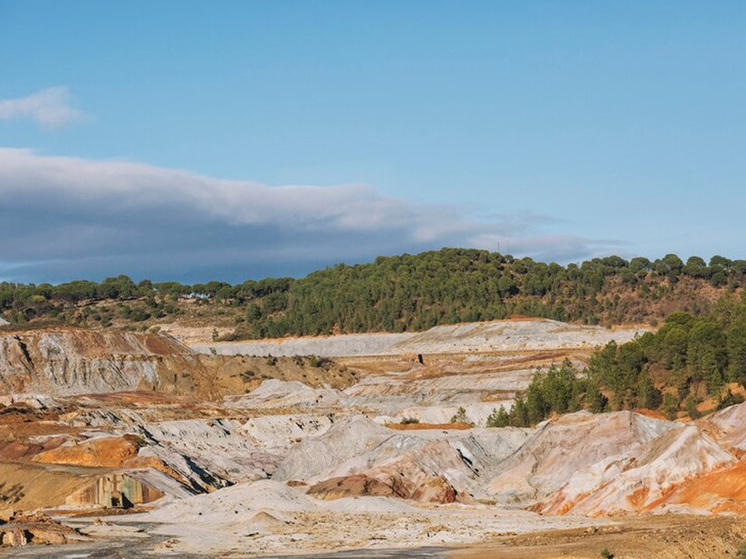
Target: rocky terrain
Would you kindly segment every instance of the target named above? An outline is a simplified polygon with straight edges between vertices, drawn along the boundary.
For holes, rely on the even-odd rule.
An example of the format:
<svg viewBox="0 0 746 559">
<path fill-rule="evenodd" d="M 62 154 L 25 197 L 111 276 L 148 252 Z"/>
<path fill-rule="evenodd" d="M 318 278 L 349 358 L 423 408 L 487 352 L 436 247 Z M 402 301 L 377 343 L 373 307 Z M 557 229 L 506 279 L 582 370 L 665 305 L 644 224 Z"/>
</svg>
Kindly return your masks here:
<svg viewBox="0 0 746 559">
<path fill-rule="evenodd" d="M 620 343 L 628 341 L 645 330 L 632 328 L 612 330 L 593 326 L 570 325 L 552 320 L 534 319 L 515 319 L 511 320 L 437 326 L 424 332 L 355 334 L 315 337 L 287 338 L 268 340 L 193 344 L 194 349 L 205 352 L 213 350 L 226 355 L 264 355 L 287 356 L 312 354 L 328 357 L 346 357 L 358 355 L 396 355 L 409 354 L 476 353 L 535 350 L 552 350 L 574 348 L 590 348 L 615 340 Z"/>
<path fill-rule="evenodd" d="M 65 396 L 82 394 L 145 391 L 163 394 L 192 396 L 200 400 L 213 400 L 257 387 L 263 379 L 271 376 L 286 380 L 302 379 L 311 386 L 328 385 L 338 387 L 350 385 L 354 378 L 333 367 L 309 367 L 301 360 L 282 363 L 280 367 L 270 369 L 264 360 L 245 357 L 227 359 L 212 355 L 202 355 L 168 335 L 157 333 L 142 333 L 113 331 L 99 331 L 64 327 L 0 332 L 0 395 L 33 394 L 48 396 Z"/>
<path fill-rule="evenodd" d="M 427 554 L 494 555 L 511 548 L 517 557 L 550 556 L 564 545 L 577 557 L 597 557 L 604 546 L 626 557 L 733 557 L 746 529 L 740 518 L 746 510 L 746 403 L 730 407 L 694 422 L 669 421 L 651 412 L 624 411 L 595 415 L 585 411 L 554 417 L 533 428 L 487 428 L 486 417 L 499 405 L 507 406 L 527 387 L 535 368 L 568 359 L 582 367 L 594 344 L 629 339 L 637 331 L 579 327 L 543 320 L 498 322 L 437 328 L 423 334 L 309 339 L 189 347 L 165 335 L 61 329 L 2 332 L 0 346 L 0 546 L 40 543 L 64 544 L 11 551 L 19 556 L 98 556 L 116 547 L 121 556 L 249 556 L 359 549 L 395 556 L 401 548 L 428 549 Z M 699 530 L 678 518 L 717 518 Z M 469 421 L 450 421 L 460 407 Z M 650 524 L 636 524 L 639 515 L 651 515 Z M 579 544 L 581 536 L 598 545 Z"/>
<path fill-rule="evenodd" d="M 72 330 L 34 330 L 0 335 L 0 380 L 4 393 L 24 393 L 31 392 L 52 395 L 86 392 L 109 392 L 137 390 L 179 391 L 177 372 L 190 366 L 191 353 L 184 347 L 169 337 L 123 332 L 96 332 L 80 329 Z"/>
</svg>

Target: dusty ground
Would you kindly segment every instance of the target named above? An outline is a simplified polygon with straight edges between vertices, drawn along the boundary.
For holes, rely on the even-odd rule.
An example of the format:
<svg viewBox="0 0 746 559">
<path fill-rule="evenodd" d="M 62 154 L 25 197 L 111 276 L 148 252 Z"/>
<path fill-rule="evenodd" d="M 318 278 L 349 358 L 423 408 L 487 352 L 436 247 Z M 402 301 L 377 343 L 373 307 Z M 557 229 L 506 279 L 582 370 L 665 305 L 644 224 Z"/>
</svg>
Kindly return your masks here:
<svg viewBox="0 0 746 559">
<path fill-rule="evenodd" d="M 677 559 L 736 558 L 739 547 L 746 542 L 746 522 L 743 518 L 676 515 L 659 516 L 629 517 L 620 519 L 620 524 L 610 527 L 554 531 L 516 536 L 503 536 L 485 544 L 451 551 L 448 556 L 469 558 L 486 557 L 519 559 L 564 558 L 599 558 L 604 548 L 618 558 L 631 559 L 665 558 Z"/>
<path fill-rule="evenodd" d="M 227 550 L 219 555 L 228 558 L 251 557 L 302 557 L 315 558 L 338 557 L 357 558 L 380 557 L 394 558 L 405 557 L 547 559 L 563 558 L 598 559 L 604 549 L 621 559 L 723 559 L 737 557 L 737 551 L 746 538 L 746 525 L 742 519 L 723 517 L 706 518 L 681 515 L 666 515 L 640 518 L 619 518 L 614 525 L 555 530 L 519 535 L 487 533 L 482 535 L 482 542 L 471 545 L 430 544 L 406 549 L 387 547 L 386 539 L 369 539 L 356 548 L 341 549 L 331 540 L 327 541 L 328 549 L 304 547 L 302 551 L 288 554 L 264 553 L 256 544 L 257 536 L 242 539 L 241 549 Z M 116 539 L 82 544 L 69 544 L 63 547 L 0 551 L 0 557 L 46 557 L 50 558 L 79 557 L 141 557 L 152 553 L 156 556 L 205 557 L 184 551 L 173 537 L 165 536 L 147 536 L 148 525 L 133 523 L 130 528 L 120 530 Z M 353 519 L 362 530 L 370 530 L 373 537 L 378 538 L 375 529 L 376 522 L 368 523 L 367 519 L 355 515 Z M 297 542 L 308 541 L 307 535 L 298 532 L 294 537 Z M 324 527 L 323 522 L 316 526 Z"/>
</svg>

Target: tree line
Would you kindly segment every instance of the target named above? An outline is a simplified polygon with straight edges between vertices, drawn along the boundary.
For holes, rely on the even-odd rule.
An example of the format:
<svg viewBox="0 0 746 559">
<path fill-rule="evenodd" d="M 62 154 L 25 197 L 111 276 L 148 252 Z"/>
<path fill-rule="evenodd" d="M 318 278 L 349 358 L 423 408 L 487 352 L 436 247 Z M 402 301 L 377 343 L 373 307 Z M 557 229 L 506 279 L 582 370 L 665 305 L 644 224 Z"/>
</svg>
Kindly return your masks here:
<svg viewBox="0 0 746 559">
<path fill-rule="evenodd" d="M 694 255 L 685 261 L 673 254 L 652 261 L 641 257 L 626 260 L 615 255 L 564 266 L 474 249 L 444 249 L 417 254 L 377 258 L 374 263 L 328 267 L 301 278 L 270 278 L 233 285 L 217 281 L 191 285 L 145 280 L 136 283 L 127 276 L 110 277 L 101 282 L 77 281 L 56 285 L 0 283 L 0 313 L 17 322 L 47 319 L 64 321 L 78 315 L 74 308 L 101 302 L 145 301 L 131 317 L 122 309 L 118 319 L 138 321 L 148 317 L 159 318 L 180 312 L 179 300 L 190 298 L 231 310 L 238 318 L 233 338 L 255 338 L 374 331 L 419 331 L 441 324 L 508 318 L 515 314 L 594 324 L 654 321 L 664 318 L 672 308 L 687 310 L 696 316 L 707 312 L 716 296 L 742 289 L 746 272 L 746 261 L 715 256 L 708 261 Z M 90 311 L 83 318 L 83 324 L 106 325 L 109 315 Z"/>
<path fill-rule="evenodd" d="M 746 296 L 722 298 L 708 314 L 697 316 L 679 311 L 672 313 L 656 333 L 649 332 L 629 342 L 620 345 L 612 342 L 594 352 L 585 371 L 577 371 L 570 362 L 537 371 L 526 393 L 517 397 L 509 413 L 502 407 L 494 411 L 486 423 L 493 427 L 534 425 L 555 413 L 560 414 L 586 409 L 596 413 L 607 411 L 643 408 L 660 411 L 671 420 L 684 412 L 694 419 L 700 416 L 698 405 L 708 398 L 719 408 L 742 402 L 743 398 L 729 389 L 734 383 L 746 389 Z"/>
</svg>

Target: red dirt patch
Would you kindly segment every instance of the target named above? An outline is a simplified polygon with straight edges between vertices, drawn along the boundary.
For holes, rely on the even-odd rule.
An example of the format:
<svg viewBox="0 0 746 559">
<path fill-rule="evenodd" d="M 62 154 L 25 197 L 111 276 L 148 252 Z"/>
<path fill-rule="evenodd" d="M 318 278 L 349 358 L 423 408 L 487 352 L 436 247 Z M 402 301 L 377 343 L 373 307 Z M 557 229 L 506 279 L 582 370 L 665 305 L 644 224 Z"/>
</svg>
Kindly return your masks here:
<svg viewBox="0 0 746 559">
<path fill-rule="evenodd" d="M 413 486 L 407 479 L 401 479 L 397 476 L 391 476 L 386 479 L 380 479 L 363 474 L 353 474 L 348 476 L 332 478 L 315 484 L 309 489 L 308 494 L 324 500 L 332 500 L 344 497 L 375 496 L 382 496 L 395 497 L 423 502 L 438 503 L 452 503 L 456 501 L 457 493 L 444 477 L 440 475 L 430 478 L 424 483 Z"/>
<path fill-rule="evenodd" d="M 650 492 L 650 487 L 642 487 L 630 495 L 626 497 L 629 503 L 636 508 L 638 508 L 643 505 L 647 498 Z"/>
<path fill-rule="evenodd" d="M 164 404 L 183 403 L 189 399 L 186 397 L 173 396 L 153 391 L 121 391 L 123 392 L 100 393 L 84 394 L 85 397 L 91 399 L 104 403 L 112 404 L 116 403 L 127 404 Z"/>
<path fill-rule="evenodd" d="M 384 423 L 385 427 L 395 430 L 409 431 L 410 430 L 425 430 L 429 429 L 450 430 L 465 430 L 473 428 L 473 426 L 467 423 L 448 423 L 442 424 L 420 423 L 408 423 L 404 424 L 400 423 Z"/>
<path fill-rule="evenodd" d="M 716 513 L 728 511 L 746 515 L 746 463 L 740 462 L 733 466 L 691 479 L 676 487 L 661 499 L 649 505 L 646 509 L 652 509 L 664 503 L 689 505 L 698 508 L 709 510 Z"/>
<path fill-rule="evenodd" d="M 120 467 L 127 461 L 136 457 L 139 446 L 135 437 L 131 436 L 111 437 L 94 439 L 73 445 L 60 447 L 40 453 L 33 457 L 33 461 L 47 463 L 85 466 L 108 467 Z"/>
<path fill-rule="evenodd" d="M 39 444 L 35 443 L 24 443 L 17 440 L 0 444 L 0 459 L 5 460 L 17 460 L 30 457 L 43 452 L 54 450 L 64 443 L 68 439 L 65 437 L 55 437 L 49 439 L 43 443 Z"/>
<path fill-rule="evenodd" d="M 654 410 L 646 409 L 642 408 L 638 408 L 633 410 L 634 412 L 647 417 L 655 419 L 665 420 L 666 418 L 661 412 Z"/>
</svg>

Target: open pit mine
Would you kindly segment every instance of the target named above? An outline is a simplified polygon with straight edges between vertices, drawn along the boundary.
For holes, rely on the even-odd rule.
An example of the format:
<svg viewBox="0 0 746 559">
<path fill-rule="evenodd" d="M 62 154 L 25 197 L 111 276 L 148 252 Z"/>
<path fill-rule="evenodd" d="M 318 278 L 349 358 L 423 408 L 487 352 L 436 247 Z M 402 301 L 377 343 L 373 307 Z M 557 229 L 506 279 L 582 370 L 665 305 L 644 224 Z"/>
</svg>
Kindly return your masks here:
<svg viewBox="0 0 746 559">
<path fill-rule="evenodd" d="M 525 391 L 537 368 L 569 360 L 581 372 L 594 348 L 613 340 L 627 342 L 641 331 L 571 325 L 545 320 L 516 320 L 437 327 L 423 333 L 354 335 L 187 345 L 165 334 L 61 328 L 22 330 L 9 325 L 0 329 L 0 557 L 241 557 L 281 555 L 367 557 L 397 557 L 407 548 L 412 556 L 519 557 L 600 557 L 603 550 L 617 557 L 735 557 L 746 532 L 746 404 L 732 406 L 694 422 L 671 421 L 651 412 L 573 413 L 554 417 L 532 428 L 487 428 L 487 416 Z"/>
</svg>

